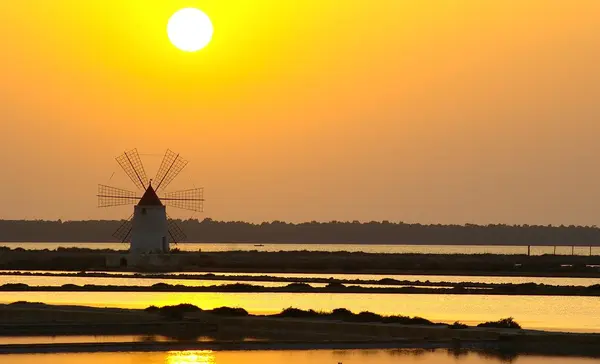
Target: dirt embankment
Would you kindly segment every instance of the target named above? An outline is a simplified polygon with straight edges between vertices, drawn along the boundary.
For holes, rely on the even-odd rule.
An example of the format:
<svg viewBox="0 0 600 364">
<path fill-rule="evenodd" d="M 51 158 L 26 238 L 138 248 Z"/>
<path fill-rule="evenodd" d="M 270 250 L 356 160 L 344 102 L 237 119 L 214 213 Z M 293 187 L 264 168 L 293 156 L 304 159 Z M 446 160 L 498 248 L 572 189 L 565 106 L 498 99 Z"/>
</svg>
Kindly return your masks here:
<svg viewBox="0 0 600 364">
<path fill-rule="evenodd" d="M 571 355 L 600 357 L 600 335 L 555 333 L 512 329 L 463 327 L 457 328 L 427 322 L 410 325 L 380 322 L 348 322 L 343 320 L 294 317 L 263 317 L 244 314 L 239 308 L 208 312 L 197 309 L 162 316 L 159 310 L 139 310 L 107 309 L 73 306 L 51 306 L 40 304 L 22 304 L 0 305 L 0 336 L 75 335 L 164 335 L 177 339 L 171 343 L 146 341 L 132 344 L 30 345 L 0 345 L 0 353 L 21 352 L 92 351 L 130 350 L 225 349 L 255 348 L 274 349 L 294 346 L 298 348 L 331 347 L 349 348 L 356 347 L 395 347 L 426 348 L 441 347 L 452 348 L 458 352 L 470 348 L 491 350 L 505 357 L 515 356 L 521 353 L 529 353 L 551 355 Z M 210 336 L 216 341 L 200 343 L 195 339 L 200 336 Z M 261 340 L 255 344 L 244 342 L 244 338 L 255 338 Z"/>
<path fill-rule="evenodd" d="M 66 284 L 61 286 L 31 286 L 18 283 L 0 285 L 0 292 L 34 291 L 39 292 L 228 292 L 251 293 L 336 293 L 341 294 L 345 293 L 364 294 L 438 294 L 471 295 L 524 295 L 571 296 L 600 296 L 600 284 L 587 287 L 538 285 L 533 283 L 519 284 L 497 284 L 487 288 L 476 288 L 458 284 L 452 287 L 416 287 L 412 286 L 404 287 L 365 287 L 353 285 L 345 285 L 341 283 L 331 283 L 324 287 L 314 287 L 306 283 L 293 283 L 280 287 L 270 287 L 253 284 L 239 283 L 205 286 L 194 286 L 174 285 L 159 283 L 149 286 L 87 285 Z"/>
<path fill-rule="evenodd" d="M 183 252 L 170 254 L 171 264 L 163 266 L 113 267 L 107 266 L 107 257 L 119 254 L 80 249 L 66 249 L 58 251 L 42 251 L 6 250 L 0 251 L 0 270 L 59 270 L 80 271 L 84 270 L 179 271 L 280 272 L 349 273 L 443 274 L 482 275 L 565 276 L 600 277 L 600 256 L 557 256 L 549 255 L 539 256 L 476 254 L 472 255 L 460 254 L 451 255 L 435 254 L 389 254 L 334 252 L 214 252 L 203 253 Z"/>
</svg>

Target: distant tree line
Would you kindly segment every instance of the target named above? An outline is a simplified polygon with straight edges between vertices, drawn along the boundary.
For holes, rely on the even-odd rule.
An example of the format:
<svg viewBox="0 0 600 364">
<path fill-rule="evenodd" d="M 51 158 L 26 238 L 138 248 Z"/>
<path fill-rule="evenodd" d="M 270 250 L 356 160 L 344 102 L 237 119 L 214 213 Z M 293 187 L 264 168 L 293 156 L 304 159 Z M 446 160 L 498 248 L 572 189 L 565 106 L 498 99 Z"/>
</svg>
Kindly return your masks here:
<svg viewBox="0 0 600 364">
<path fill-rule="evenodd" d="M 322 222 L 288 223 L 280 221 L 266 222 L 257 224 L 239 221 L 217 221 L 207 218 L 203 220 L 176 220 L 187 236 L 188 242 L 289 243 L 350 243 L 373 244 L 457 244 L 484 245 L 488 244 L 501 245 L 600 245 L 600 229 L 595 226 L 568 226 L 510 225 L 498 224 L 482 225 L 468 224 L 464 225 L 416 224 L 383 221 L 379 222 Z M 0 220 L 0 241 L 55 242 L 103 242 L 114 241 L 112 234 L 123 222 L 115 220 L 65 221 L 21 220 Z"/>
</svg>

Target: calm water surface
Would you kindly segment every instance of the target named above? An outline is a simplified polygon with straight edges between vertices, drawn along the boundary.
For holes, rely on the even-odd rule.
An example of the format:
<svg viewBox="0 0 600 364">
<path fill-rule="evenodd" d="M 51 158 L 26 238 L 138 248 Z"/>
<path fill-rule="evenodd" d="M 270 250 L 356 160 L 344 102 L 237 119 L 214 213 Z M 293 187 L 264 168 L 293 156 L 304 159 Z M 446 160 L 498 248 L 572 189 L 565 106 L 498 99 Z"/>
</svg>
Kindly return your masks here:
<svg viewBox="0 0 600 364">
<path fill-rule="evenodd" d="M 531 283 L 561 286 L 588 286 L 600 284 L 600 278 L 545 277 L 508 277 L 504 276 L 492 277 L 488 276 L 432 275 L 407 275 L 385 274 L 348 274 L 326 273 L 250 273 L 238 272 L 234 273 L 222 272 L 172 272 L 164 275 L 194 275 L 210 273 L 225 276 L 250 276 L 254 277 L 267 276 L 289 278 L 297 278 L 297 282 L 302 282 L 302 278 L 318 278 L 327 279 L 331 278 L 353 280 L 380 280 L 386 278 L 392 278 L 398 280 L 429 282 L 448 282 L 452 283 L 471 282 L 495 284 L 506 283 L 518 284 L 525 283 Z M 63 284 L 96 284 L 149 285 L 162 282 L 172 284 L 179 284 L 193 286 L 204 286 L 227 281 L 190 280 L 173 278 L 128 278 L 137 273 L 129 272 L 108 272 L 100 271 L 94 273 L 106 273 L 123 277 L 45 277 L 15 276 L 2 275 L 2 272 L 13 272 L 0 270 L 0 284 L 11 283 L 23 283 L 34 285 L 59 286 Z M 54 273 L 74 273 L 65 271 L 20 271 L 39 274 Z M 283 286 L 289 283 L 265 282 L 260 282 L 261 285 L 274 284 L 271 286 Z M 318 287 L 323 285 L 311 283 L 314 287 Z"/>
<path fill-rule="evenodd" d="M 184 251 L 200 251 L 209 252 L 232 251 L 263 251 L 267 252 L 288 251 L 300 251 L 304 250 L 332 252 L 339 251 L 377 253 L 419 253 L 442 254 L 527 254 L 527 246 L 491 246 L 469 245 L 393 245 L 371 244 L 257 244 L 235 243 L 182 243 L 174 246 Z M 128 250 L 128 244 L 122 243 L 88 243 L 84 242 L 68 243 L 55 242 L 51 243 L 3 242 L 0 245 L 11 248 L 19 248 L 41 250 L 46 249 L 53 250 L 60 247 L 69 248 L 107 249 L 116 250 Z M 569 255 L 573 253 L 577 255 L 590 255 L 590 248 L 583 246 L 572 249 L 569 245 L 556 248 L 556 254 Z M 531 246 L 531 254 L 535 255 L 554 254 L 554 246 Z M 594 246 L 591 251 L 592 255 L 600 255 L 600 246 Z"/>
<path fill-rule="evenodd" d="M 333 364 L 337 363 L 352 364 L 421 364 L 428 363 L 451 364 L 502 364 L 506 363 L 519 364 L 585 364 L 598 363 L 598 359 L 576 358 L 560 358 L 536 356 L 526 356 L 510 357 L 509 360 L 485 353 L 469 352 L 460 354 L 444 350 L 300 350 L 294 351 L 283 350 L 279 351 L 181 351 L 146 353 L 103 353 L 81 354 L 21 354 L 0 356 L 0 361 L 4 364 L 36 364 L 40 363 L 49 364 L 103 364 L 107 363 L 116 364 L 238 364 L 242 363 L 279 364 Z"/>
<path fill-rule="evenodd" d="M 109 292 L 3 292 L 0 296 L 0 303 L 8 303 L 18 301 L 43 302 L 49 304 L 71 304 L 101 307 L 143 308 L 153 305 L 160 306 L 184 303 L 194 304 L 204 309 L 210 309 L 223 306 L 242 307 L 254 314 L 266 314 L 275 313 L 291 306 L 307 310 L 330 311 L 336 308 L 346 308 L 354 312 L 369 311 L 381 314 L 394 315 L 420 316 L 434 321 L 451 323 L 458 320 L 468 324 L 474 324 L 513 316 L 524 328 L 576 332 L 600 332 L 599 297 L 539 296 L 459 295 L 429 294 L 425 295 L 405 294 L 367 294 L 259 293 L 203 293 L 141 292 L 121 292 L 117 294 Z"/>
<path fill-rule="evenodd" d="M 142 335 L 73 335 L 71 336 L 21 336 L 9 337 L 0 336 L 0 345 L 15 344 L 48 344 L 93 343 L 114 343 L 135 342 L 148 341 L 163 342 L 174 341 L 167 337 L 156 335 L 140 336 Z M 209 337 L 200 337 L 197 341 L 214 341 L 214 339 Z"/>
<path fill-rule="evenodd" d="M 21 283 L 31 286 L 45 286 L 58 287 L 66 284 L 85 285 L 104 285 L 127 286 L 139 286 L 148 287 L 158 283 L 164 283 L 172 285 L 178 285 L 200 287 L 240 283 L 244 283 L 269 287 L 282 287 L 287 286 L 290 282 L 268 282 L 236 281 L 205 280 L 185 279 L 168 279 L 146 278 L 108 277 L 63 277 L 41 276 L 20 276 L 0 275 L 0 285 L 8 284 Z M 314 287 L 323 287 L 327 284 L 310 283 Z"/>
</svg>

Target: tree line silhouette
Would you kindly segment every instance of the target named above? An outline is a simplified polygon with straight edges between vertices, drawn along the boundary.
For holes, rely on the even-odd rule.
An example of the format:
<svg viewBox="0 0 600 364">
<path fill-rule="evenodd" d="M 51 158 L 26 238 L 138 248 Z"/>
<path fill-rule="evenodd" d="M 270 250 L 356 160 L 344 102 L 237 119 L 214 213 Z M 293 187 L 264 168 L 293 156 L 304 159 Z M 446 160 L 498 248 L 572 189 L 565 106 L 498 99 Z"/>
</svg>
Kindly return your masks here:
<svg viewBox="0 0 600 364">
<path fill-rule="evenodd" d="M 187 241 L 214 243 L 222 242 L 233 243 L 315 243 L 402 244 L 509 245 L 600 245 L 600 229 L 595 226 L 510 225 L 500 224 L 479 225 L 473 224 L 457 225 L 425 224 L 382 221 L 360 222 L 342 222 L 338 221 L 320 222 L 289 223 L 281 221 L 254 223 L 239 221 L 217 221 L 207 218 L 203 220 L 192 219 L 184 220 L 176 220 L 187 236 Z M 115 241 L 111 234 L 124 222 L 116 220 L 59 221 L 31 220 L 0 220 L 0 241 L 9 242 L 106 242 Z"/>
</svg>

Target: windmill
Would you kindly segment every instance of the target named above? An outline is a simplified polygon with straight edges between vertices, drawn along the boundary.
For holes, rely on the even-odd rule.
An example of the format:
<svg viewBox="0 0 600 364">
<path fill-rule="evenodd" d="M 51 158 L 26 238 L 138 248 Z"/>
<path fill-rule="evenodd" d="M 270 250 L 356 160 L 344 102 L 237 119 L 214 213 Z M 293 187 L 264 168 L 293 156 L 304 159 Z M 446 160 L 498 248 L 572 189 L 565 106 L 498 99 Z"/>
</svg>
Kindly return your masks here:
<svg viewBox="0 0 600 364">
<path fill-rule="evenodd" d="M 133 214 L 112 235 L 123 242 L 130 242 L 130 253 L 140 254 L 153 253 L 165 253 L 169 251 L 169 244 L 179 242 L 187 238 L 180 227 L 166 214 L 166 206 L 174 207 L 197 212 L 203 212 L 203 188 L 196 188 L 171 192 L 165 192 L 166 188 L 189 162 L 170 150 L 166 151 L 154 180 L 148 180 L 146 173 L 137 149 L 125 152 L 115 159 L 136 187 L 141 193 L 100 184 L 98 186 L 98 207 L 109 207 L 125 205 L 134 205 Z"/>
</svg>

